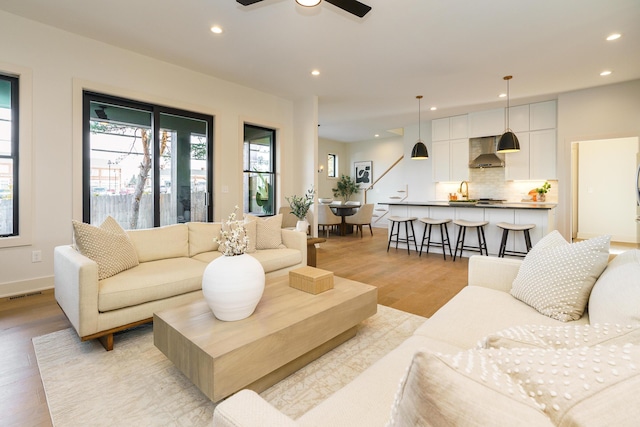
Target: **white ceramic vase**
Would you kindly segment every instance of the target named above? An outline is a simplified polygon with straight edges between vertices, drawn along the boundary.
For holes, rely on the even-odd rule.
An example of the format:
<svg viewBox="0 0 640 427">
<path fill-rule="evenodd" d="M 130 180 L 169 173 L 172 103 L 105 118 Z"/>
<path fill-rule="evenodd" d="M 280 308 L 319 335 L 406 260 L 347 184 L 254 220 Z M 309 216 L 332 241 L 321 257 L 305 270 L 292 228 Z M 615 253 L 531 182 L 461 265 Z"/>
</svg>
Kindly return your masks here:
<svg viewBox="0 0 640 427">
<path fill-rule="evenodd" d="M 296 231 L 307 233 L 309 224 L 306 220 L 298 220 L 296 224 Z"/>
<path fill-rule="evenodd" d="M 249 317 L 254 311 L 262 296 L 265 285 L 265 272 L 260 262 L 250 255 L 243 254 L 235 256 L 222 256 L 209 263 L 204 272 L 202 282 L 202 289 L 204 297 L 216 318 L 225 321 L 235 321 Z"/>
</svg>

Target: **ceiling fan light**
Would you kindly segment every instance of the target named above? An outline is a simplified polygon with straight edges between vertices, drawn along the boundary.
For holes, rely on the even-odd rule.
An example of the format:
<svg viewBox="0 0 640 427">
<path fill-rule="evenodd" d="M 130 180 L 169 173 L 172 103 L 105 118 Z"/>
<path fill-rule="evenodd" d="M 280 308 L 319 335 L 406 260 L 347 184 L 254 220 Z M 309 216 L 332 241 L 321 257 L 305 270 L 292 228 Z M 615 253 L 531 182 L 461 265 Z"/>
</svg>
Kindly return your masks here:
<svg viewBox="0 0 640 427">
<path fill-rule="evenodd" d="M 420 140 L 418 141 L 417 141 L 412 150 L 411 157 L 413 159 L 421 160 L 424 159 L 428 159 L 429 157 L 427 148 L 425 144 Z"/>
<path fill-rule="evenodd" d="M 520 145 L 516 135 L 511 131 L 506 131 L 500 138 L 497 147 L 497 153 L 505 153 L 516 152 L 520 150 Z"/>
<path fill-rule="evenodd" d="M 297 3 L 302 6 L 307 7 L 311 7 L 316 6 L 322 1 L 320 0 L 296 0 Z"/>
</svg>

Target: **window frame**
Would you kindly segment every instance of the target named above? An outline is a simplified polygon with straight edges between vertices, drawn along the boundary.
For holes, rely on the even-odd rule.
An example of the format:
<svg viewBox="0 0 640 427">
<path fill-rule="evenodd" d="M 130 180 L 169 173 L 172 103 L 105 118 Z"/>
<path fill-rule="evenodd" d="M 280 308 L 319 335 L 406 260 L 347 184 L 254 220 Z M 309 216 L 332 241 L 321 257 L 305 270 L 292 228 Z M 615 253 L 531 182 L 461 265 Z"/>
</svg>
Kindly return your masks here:
<svg viewBox="0 0 640 427">
<path fill-rule="evenodd" d="M 20 100 L 20 80 L 18 76 L 2 73 L 0 73 L 0 79 L 9 82 L 11 93 L 10 105 L 11 115 L 11 153 L 7 155 L 0 154 L 0 158 L 11 160 L 12 164 L 12 204 L 13 228 L 9 234 L 0 234 L 0 238 L 14 238 L 19 236 L 20 224 L 20 162 Z"/>
<path fill-rule="evenodd" d="M 17 220 L 19 225 L 17 235 L 0 238 L 0 248 L 11 248 L 32 245 L 33 221 L 32 163 L 33 159 L 32 115 L 33 107 L 33 73 L 31 69 L 7 63 L 0 62 L 0 71 L 4 76 L 18 77 L 18 112 L 19 116 L 16 120 L 19 138 L 17 144 L 19 163 L 17 175 L 17 190 L 14 183 L 14 197 L 18 199 L 18 207 Z"/>
<path fill-rule="evenodd" d="M 151 124 L 153 147 L 153 153 L 158 153 L 160 149 L 160 127 L 154 125 L 161 122 L 160 118 L 161 114 L 176 115 L 205 121 L 209 129 L 207 137 L 207 150 L 208 154 L 207 183 L 206 199 L 207 207 L 207 222 L 214 222 L 213 211 L 213 192 L 214 140 L 214 116 L 173 107 L 169 107 L 150 102 L 139 101 L 115 95 L 111 95 L 91 90 L 85 89 L 82 92 L 82 207 L 82 221 L 90 224 L 91 216 L 91 190 L 90 125 L 90 102 L 100 102 L 111 103 L 121 106 L 150 112 L 152 117 Z M 156 196 L 160 194 L 160 157 L 154 154 L 152 160 L 152 178 L 154 196 L 153 201 L 153 227 L 160 227 L 160 198 Z"/>
<path fill-rule="evenodd" d="M 243 200 L 244 202 L 243 213 L 258 216 L 272 216 L 276 214 L 276 205 L 278 190 L 276 177 L 277 177 L 276 153 L 277 145 L 277 129 L 246 122 L 243 125 L 243 156 L 242 160 L 243 178 Z M 261 172 L 269 175 L 272 188 L 272 193 L 269 198 L 272 204 L 271 209 L 271 213 L 259 213 L 250 211 L 251 205 L 251 194 L 246 194 L 244 186 L 245 178 L 249 179 L 251 175 L 257 172 L 251 170 L 250 158 L 246 159 L 249 170 L 245 169 L 244 144 L 251 142 L 247 140 L 247 127 L 266 132 L 271 133 L 270 144 L 270 167 L 269 171 Z"/>
<path fill-rule="evenodd" d="M 327 177 L 330 178 L 338 178 L 338 154 L 328 153 L 327 156 Z M 333 175 L 329 174 L 330 169 L 329 165 L 333 163 Z"/>
</svg>

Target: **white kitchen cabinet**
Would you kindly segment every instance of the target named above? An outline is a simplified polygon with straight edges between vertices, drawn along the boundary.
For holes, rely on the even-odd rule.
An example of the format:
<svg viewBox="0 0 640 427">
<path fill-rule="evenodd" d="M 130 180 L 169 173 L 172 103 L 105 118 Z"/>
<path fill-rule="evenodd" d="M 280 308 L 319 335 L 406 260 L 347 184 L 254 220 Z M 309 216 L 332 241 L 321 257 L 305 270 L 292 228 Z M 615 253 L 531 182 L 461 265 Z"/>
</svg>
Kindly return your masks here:
<svg viewBox="0 0 640 427">
<path fill-rule="evenodd" d="M 505 154 L 505 180 L 552 180 L 557 179 L 556 164 L 556 129 L 545 130 L 515 133 L 520 143 L 520 151 L 518 152 Z"/>
<path fill-rule="evenodd" d="M 465 115 L 450 117 L 450 139 L 453 140 L 457 139 L 468 138 L 468 117 L 465 113 Z"/>
<path fill-rule="evenodd" d="M 529 150 L 530 160 L 530 179 L 535 180 L 553 180 L 557 179 L 556 156 L 556 129 L 547 129 L 549 130 L 533 131 L 530 132 Z"/>
<path fill-rule="evenodd" d="M 511 153 L 505 153 L 505 180 L 530 180 L 530 143 L 529 132 L 515 132 L 520 144 L 520 151 Z"/>
<path fill-rule="evenodd" d="M 500 135 L 505 131 L 505 111 L 504 107 L 499 109 L 487 110 L 486 111 L 476 112 L 468 114 L 468 125 L 469 137 L 480 137 Z"/>
<path fill-rule="evenodd" d="M 557 101 L 553 100 L 538 103 L 530 104 L 529 108 L 530 114 L 530 125 L 529 130 L 533 131 L 538 130 L 551 129 L 555 129 L 557 121 L 556 102 Z"/>
<path fill-rule="evenodd" d="M 446 118 L 438 119 L 434 119 L 432 122 L 432 141 L 448 141 L 450 138 L 450 118 Z"/>
<path fill-rule="evenodd" d="M 530 123 L 530 113 L 529 104 L 519 106 L 511 107 L 510 106 L 508 116 L 509 128 L 515 133 L 529 131 Z"/>
<path fill-rule="evenodd" d="M 469 160 L 469 144 L 468 139 L 460 139 L 448 141 L 437 141 L 432 143 L 432 149 L 433 161 L 432 165 L 434 182 L 462 181 L 469 179 L 469 170 L 468 166 Z"/>
</svg>

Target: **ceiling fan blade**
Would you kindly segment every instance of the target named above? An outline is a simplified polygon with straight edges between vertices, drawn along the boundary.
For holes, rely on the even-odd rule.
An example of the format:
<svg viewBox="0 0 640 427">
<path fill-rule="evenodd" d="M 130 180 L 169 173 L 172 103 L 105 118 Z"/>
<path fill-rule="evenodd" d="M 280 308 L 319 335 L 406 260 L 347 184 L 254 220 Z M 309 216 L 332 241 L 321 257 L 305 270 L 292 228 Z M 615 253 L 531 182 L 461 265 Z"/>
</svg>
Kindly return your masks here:
<svg viewBox="0 0 640 427">
<path fill-rule="evenodd" d="M 356 0 L 324 0 L 327 2 L 357 16 L 361 18 L 365 16 L 372 8 Z"/>
<path fill-rule="evenodd" d="M 236 1 L 244 6 L 248 6 L 255 3 L 262 1 L 263 0 L 238 0 Z"/>
</svg>

